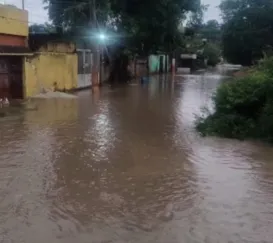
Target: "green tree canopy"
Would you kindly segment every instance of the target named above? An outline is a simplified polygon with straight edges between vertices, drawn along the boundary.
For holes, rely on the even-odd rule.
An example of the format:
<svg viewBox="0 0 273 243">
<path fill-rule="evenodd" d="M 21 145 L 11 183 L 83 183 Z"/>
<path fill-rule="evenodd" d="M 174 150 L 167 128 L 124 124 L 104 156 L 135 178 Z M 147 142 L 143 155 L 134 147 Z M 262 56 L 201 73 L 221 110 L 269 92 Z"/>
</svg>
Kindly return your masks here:
<svg viewBox="0 0 273 243">
<path fill-rule="evenodd" d="M 88 27 L 90 32 L 90 19 L 94 20 L 91 13 L 96 14 L 96 26 L 103 28 L 107 28 L 111 27 L 118 33 L 127 38 L 131 39 L 136 52 L 141 52 L 146 53 L 160 50 L 165 51 L 170 51 L 179 43 L 181 36 L 178 27 L 180 23 L 185 17 L 188 12 L 196 12 L 200 7 L 200 0 L 112 0 L 90 0 L 91 3 L 84 0 L 45 0 L 48 4 L 49 16 L 55 25 L 62 26 L 66 29 L 73 30 L 83 30 L 87 31 Z"/>
<path fill-rule="evenodd" d="M 222 11 L 224 21 L 225 21 L 223 29 L 223 53 L 227 60 L 233 63 L 247 65 L 251 65 L 253 62 L 262 58 L 265 51 L 273 46 L 273 1 L 263 0 L 224 0 L 220 7 Z"/>
<path fill-rule="evenodd" d="M 240 14 L 240 13 L 242 10 L 255 8 L 261 9 L 272 8 L 273 4 L 273 1 L 271 0 L 222 0 L 222 1 L 219 7 L 222 13 L 222 17 L 224 21 L 225 22 L 226 22 L 232 19 L 235 15 Z"/>
<path fill-rule="evenodd" d="M 32 33 L 52 33 L 56 32 L 56 31 L 55 27 L 50 24 L 46 23 L 44 24 L 33 24 L 29 26 L 29 32 Z"/>
<path fill-rule="evenodd" d="M 208 22 L 204 24 L 200 30 L 200 35 L 201 33 L 202 38 L 204 38 L 212 42 L 217 42 L 217 43 L 221 41 L 221 26 L 217 20 L 209 20 Z"/>
</svg>

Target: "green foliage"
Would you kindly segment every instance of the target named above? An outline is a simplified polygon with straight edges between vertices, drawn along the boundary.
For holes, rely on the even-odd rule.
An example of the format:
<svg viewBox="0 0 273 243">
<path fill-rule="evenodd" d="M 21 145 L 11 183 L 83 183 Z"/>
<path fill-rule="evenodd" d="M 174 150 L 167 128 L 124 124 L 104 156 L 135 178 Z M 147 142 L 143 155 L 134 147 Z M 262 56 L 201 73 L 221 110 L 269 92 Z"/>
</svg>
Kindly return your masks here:
<svg viewBox="0 0 273 243">
<path fill-rule="evenodd" d="M 227 60 L 232 63 L 246 65 L 247 67 L 263 57 L 267 49 L 272 49 L 273 43 L 273 1 L 263 0 L 224 0 L 220 6 L 223 16 L 224 21 L 223 34 L 223 53 Z"/>
<path fill-rule="evenodd" d="M 216 66 L 220 61 L 220 57 L 221 53 L 220 49 L 218 45 L 212 43 L 208 43 L 204 48 L 204 52 L 203 53 L 204 58 L 208 60 L 208 66 Z"/>
<path fill-rule="evenodd" d="M 195 10 L 197 11 L 192 12 L 189 17 L 189 20 L 187 24 L 187 28 L 191 29 L 195 32 L 199 32 L 203 25 L 204 16 L 204 12 L 206 12 L 208 8 L 208 5 L 200 5 L 200 7 Z"/>
<path fill-rule="evenodd" d="M 157 51 L 173 51 L 177 46 L 181 45 L 182 39 L 182 35 L 178 27 L 189 12 L 197 12 L 200 8 L 200 0 L 113 0 L 90 0 L 91 3 L 85 0 L 45 0 L 48 4 L 49 16 L 55 25 L 59 25 L 63 26 L 67 29 L 87 32 L 89 27 L 90 34 L 90 22 L 94 22 L 94 13 L 97 22 L 92 24 L 101 29 L 110 28 L 114 29 L 123 39 L 127 39 L 126 45 L 140 54 L 145 54 Z"/>
<path fill-rule="evenodd" d="M 273 4 L 273 2 L 270 0 L 222 0 L 222 1 L 219 7 L 222 13 L 222 17 L 225 23 L 231 20 L 235 15 L 240 14 L 240 13 L 242 10 L 251 9 L 255 9 L 259 10 L 264 9 L 268 9 L 272 8 Z"/>
<path fill-rule="evenodd" d="M 247 76 L 242 78 L 231 80 L 220 85 L 213 99 L 215 107 L 215 112 L 212 114 L 207 114 L 198 118 L 196 126 L 198 131 L 205 135 L 214 135 L 231 138 L 245 139 L 246 138 L 256 138 L 268 141 L 273 142 L 273 73 L 271 67 L 273 67 L 273 58 L 265 60 Z"/>
<path fill-rule="evenodd" d="M 43 33 L 54 33 L 56 32 L 56 28 L 53 26 L 47 23 L 43 24 L 33 24 L 29 26 L 29 32 L 32 33 L 36 33 L 34 34 L 38 33 L 40 34 Z"/>
<path fill-rule="evenodd" d="M 221 38 L 221 25 L 215 20 L 212 20 L 200 25 L 198 29 L 187 27 L 184 38 L 184 47 L 181 53 L 197 54 L 197 59 L 195 63 L 195 68 L 204 68 L 206 67 L 205 63 L 205 59 L 208 60 L 208 66 L 215 66 L 219 63 L 221 54 L 221 44 L 220 46 Z"/>
<path fill-rule="evenodd" d="M 209 20 L 208 22 L 204 24 L 200 30 L 200 33 L 201 37 L 206 39 L 211 42 L 216 43 L 220 43 L 221 41 L 222 32 L 221 30 L 221 26 L 218 22 L 217 20 Z"/>
<path fill-rule="evenodd" d="M 90 23 L 90 20 L 93 20 L 93 14 L 95 13 L 96 16 L 94 21 L 100 23 L 103 27 L 107 22 L 108 18 L 111 14 L 110 4 L 109 0 L 92 0 L 88 1 L 84 0 L 43 0 L 47 5 L 46 9 L 48 10 L 49 17 L 52 21 L 54 25 L 62 28 L 67 31 L 80 31 L 90 29 L 91 24 L 97 25 L 97 23 Z"/>
</svg>

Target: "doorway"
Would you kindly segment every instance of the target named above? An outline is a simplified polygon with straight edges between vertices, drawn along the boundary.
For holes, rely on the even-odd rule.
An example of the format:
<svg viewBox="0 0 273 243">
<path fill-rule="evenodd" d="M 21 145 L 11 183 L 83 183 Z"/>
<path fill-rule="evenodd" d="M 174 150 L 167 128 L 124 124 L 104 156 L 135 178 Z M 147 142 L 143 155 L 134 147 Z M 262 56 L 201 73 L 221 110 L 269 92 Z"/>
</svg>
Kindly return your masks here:
<svg viewBox="0 0 273 243">
<path fill-rule="evenodd" d="M 0 100 L 4 99 L 9 97 L 9 82 L 8 67 L 8 63 L 6 59 L 2 58 L 0 58 Z"/>
<path fill-rule="evenodd" d="M 163 73 L 164 71 L 164 57 L 165 56 L 161 55 L 159 61 L 159 73 Z"/>
<path fill-rule="evenodd" d="M 23 65 L 22 61 L 22 57 L 14 56 L 4 56 L 0 57 L 0 99 L 8 98 L 9 99 L 23 99 L 23 88 L 22 67 Z"/>
</svg>

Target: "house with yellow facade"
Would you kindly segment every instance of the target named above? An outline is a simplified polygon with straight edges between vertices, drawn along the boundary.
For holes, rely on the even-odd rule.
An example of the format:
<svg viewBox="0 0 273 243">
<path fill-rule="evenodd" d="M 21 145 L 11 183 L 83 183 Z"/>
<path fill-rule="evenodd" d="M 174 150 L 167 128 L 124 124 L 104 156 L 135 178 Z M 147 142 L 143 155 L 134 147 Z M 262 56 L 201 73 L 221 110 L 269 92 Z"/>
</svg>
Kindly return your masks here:
<svg viewBox="0 0 273 243">
<path fill-rule="evenodd" d="M 15 7 L 7 5 L 0 5 L 0 99 L 7 98 L 11 98 L 20 99 L 24 97 L 23 84 L 23 61 L 25 56 L 31 55 L 30 51 L 28 47 L 28 15 L 27 11 L 21 10 Z"/>
<path fill-rule="evenodd" d="M 41 92 L 49 90 L 69 90 L 77 88 L 77 81 L 78 59 L 75 46 L 72 42 L 58 39 L 56 36 L 33 36 L 29 35 L 28 16 L 28 12 L 9 5 L 0 5 L 0 99 L 4 98 L 13 99 L 21 99 L 33 96 Z"/>
</svg>

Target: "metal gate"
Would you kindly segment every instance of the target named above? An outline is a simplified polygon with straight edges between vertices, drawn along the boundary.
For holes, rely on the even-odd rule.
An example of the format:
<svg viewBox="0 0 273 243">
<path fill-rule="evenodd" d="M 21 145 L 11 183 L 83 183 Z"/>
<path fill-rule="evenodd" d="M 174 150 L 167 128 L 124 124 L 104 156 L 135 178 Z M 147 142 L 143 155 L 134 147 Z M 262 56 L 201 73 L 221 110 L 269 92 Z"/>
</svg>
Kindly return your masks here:
<svg viewBox="0 0 273 243">
<path fill-rule="evenodd" d="M 4 57 L 0 57 L 0 99 L 8 98 L 9 99 L 22 99 L 23 97 L 23 89 L 22 68 L 22 57 L 14 56 L 2 56 Z"/>
<path fill-rule="evenodd" d="M 77 50 L 78 58 L 78 88 L 82 88 L 89 87 L 92 85 L 92 75 L 91 75 L 93 60 L 93 55 L 90 49 L 79 49 Z"/>
<path fill-rule="evenodd" d="M 9 85 L 9 79 L 8 64 L 8 60 L 5 58 L 0 58 L 0 99 L 9 98 L 10 98 Z"/>
</svg>

